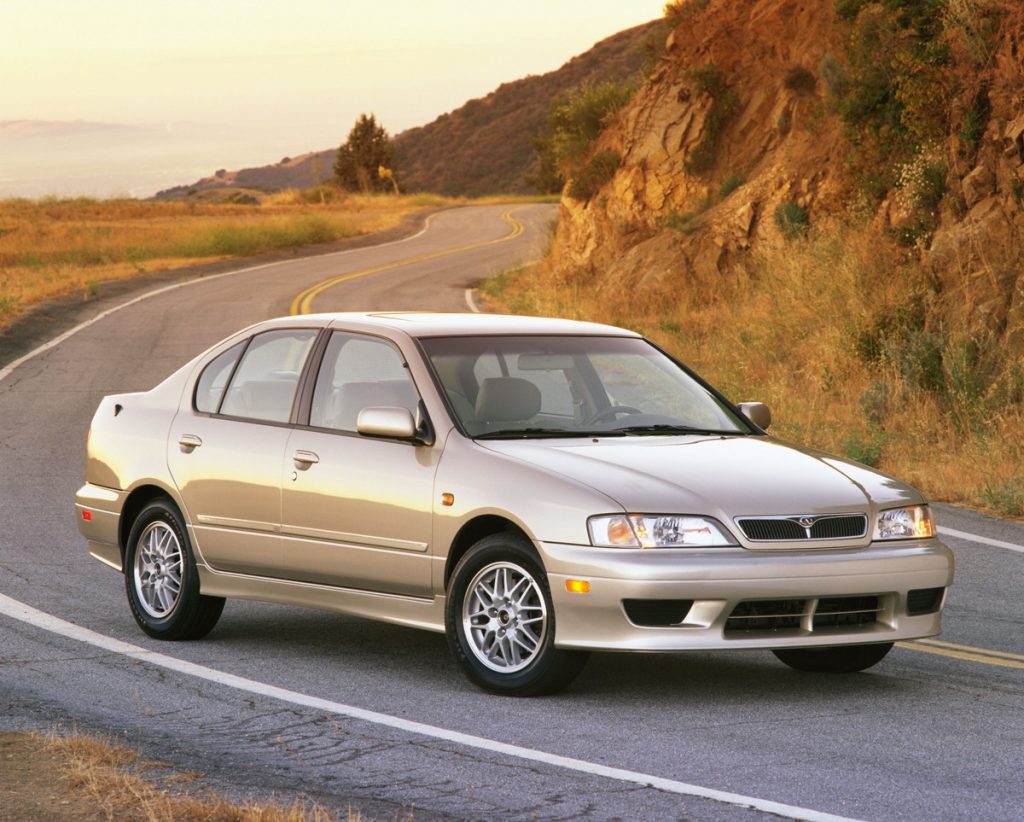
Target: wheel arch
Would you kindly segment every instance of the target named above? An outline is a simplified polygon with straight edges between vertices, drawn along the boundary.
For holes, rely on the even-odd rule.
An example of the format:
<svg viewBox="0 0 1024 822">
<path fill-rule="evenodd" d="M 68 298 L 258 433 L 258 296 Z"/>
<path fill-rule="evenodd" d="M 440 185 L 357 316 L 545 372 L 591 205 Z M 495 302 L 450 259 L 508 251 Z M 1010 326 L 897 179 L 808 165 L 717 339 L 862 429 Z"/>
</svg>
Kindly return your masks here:
<svg viewBox="0 0 1024 822">
<path fill-rule="evenodd" d="M 536 556 L 538 563 L 544 568 L 542 559 L 530 535 L 518 524 L 509 518 L 496 514 L 482 514 L 471 519 L 462 525 L 452 542 L 446 559 L 444 577 L 444 590 L 448 589 L 451 576 L 459 562 L 472 546 L 484 538 L 495 534 L 508 532 L 522 537 Z"/>
<path fill-rule="evenodd" d="M 159 484 L 146 483 L 138 486 L 131 491 L 125 500 L 121 510 L 118 526 L 118 542 L 123 572 L 129 535 L 136 520 L 144 508 L 152 502 L 158 499 L 163 499 L 173 505 L 182 514 L 183 508 L 172 492 Z"/>
</svg>

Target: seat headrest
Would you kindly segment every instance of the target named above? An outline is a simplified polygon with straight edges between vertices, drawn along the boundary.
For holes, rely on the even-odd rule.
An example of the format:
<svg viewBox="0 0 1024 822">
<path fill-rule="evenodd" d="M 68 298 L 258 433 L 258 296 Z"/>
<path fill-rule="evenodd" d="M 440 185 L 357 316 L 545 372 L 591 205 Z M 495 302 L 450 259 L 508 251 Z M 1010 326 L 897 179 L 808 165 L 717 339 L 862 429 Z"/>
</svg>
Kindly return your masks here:
<svg viewBox="0 0 1024 822">
<path fill-rule="evenodd" d="M 508 422 L 529 420 L 538 413 L 541 407 L 541 394 L 536 385 L 526 379 L 510 377 L 484 378 L 478 392 L 475 410 L 477 418 L 482 421 L 493 422 Z"/>
</svg>

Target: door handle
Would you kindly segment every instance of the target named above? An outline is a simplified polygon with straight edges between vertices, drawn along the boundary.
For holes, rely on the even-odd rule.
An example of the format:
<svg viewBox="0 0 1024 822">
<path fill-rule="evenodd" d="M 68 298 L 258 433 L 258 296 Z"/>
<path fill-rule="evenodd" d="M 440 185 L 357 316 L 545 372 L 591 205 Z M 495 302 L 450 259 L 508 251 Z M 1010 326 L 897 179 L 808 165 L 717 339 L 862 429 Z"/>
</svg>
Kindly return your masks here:
<svg viewBox="0 0 1024 822">
<path fill-rule="evenodd" d="M 186 453 L 190 453 L 203 444 L 200 437 L 190 434 L 184 434 L 179 437 L 178 443 L 182 452 Z"/>
<path fill-rule="evenodd" d="M 301 470 L 307 470 L 310 466 L 319 462 L 319 456 L 313 452 L 302 450 L 297 450 L 293 455 L 293 460 L 297 468 Z"/>
</svg>

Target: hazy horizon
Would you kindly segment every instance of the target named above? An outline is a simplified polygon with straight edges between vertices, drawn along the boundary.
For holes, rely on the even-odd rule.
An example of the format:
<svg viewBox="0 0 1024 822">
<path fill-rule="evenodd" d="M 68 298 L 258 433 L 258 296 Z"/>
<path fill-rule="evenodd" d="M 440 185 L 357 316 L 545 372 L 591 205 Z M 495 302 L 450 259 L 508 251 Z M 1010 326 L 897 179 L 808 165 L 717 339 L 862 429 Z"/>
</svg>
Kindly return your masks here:
<svg viewBox="0 0 1024 822">
<path fill-rule="evenodd" d="M 5 0 L 0 19 L 6 35 L 0 70 L 6 81 L 0 89 L 0 197 L 58 195 L 147 196 L 172 185 L 187 184 L 218 169 L 273 164 L 282 158 L 340 145 L 360 112 L 373 112 L 391 134 L 427 123 L 506 82 L 551 71 L 606 37 L 659 16 L 664 1 L 564 0 L 554 4 L 531 0 L 501 7 L 446 0 L 425 4 L 409 0 L 296 0 L 289 4 L 252 4 L 244 0 L 151 0 L 143 4 L 132 0 Z M 71 126 L 38 130 L 9 127 L 17 120 Z"/>
</svg>

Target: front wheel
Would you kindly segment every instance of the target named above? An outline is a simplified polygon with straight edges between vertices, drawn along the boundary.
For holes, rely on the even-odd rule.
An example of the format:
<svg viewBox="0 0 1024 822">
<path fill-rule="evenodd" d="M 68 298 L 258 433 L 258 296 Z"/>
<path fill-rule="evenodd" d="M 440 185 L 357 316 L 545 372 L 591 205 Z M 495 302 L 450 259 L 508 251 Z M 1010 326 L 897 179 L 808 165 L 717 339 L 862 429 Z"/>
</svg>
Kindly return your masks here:
<svg viewBox="0 0 1024 822">
<path fill-rule="evenodd" d="M 166 640 L 199 639 L 209 633 L 217 623 L 226 601 L 222 598 L 200 595 L 198 574 L 185 526 L 178 511 L 169 501 L 157 500 L 146 506 L 133 523 L 126 550 L 124 566 L 126 591 L 133 616 L 144 632 L 155 638 Z"/>
<path fill-rule="evenodd" d="M 486 537 L 473 546 L 460 561 L 451 577 L 446 608 L 446 632 L 452 652 L 470 680 L 486 690 L 503 695 L 530 696 L 557 692 L 567 686 L 581 670 L 587 658 L 586 652 L 561 650 L 554 647 L 555 615 L 546 576 L 533 550 L 524 539 L 505 533 Z"/>
<path fill-rule="evenodd" d="M 777 658 L 790 667 L 801 671 L 819 673 L 850 673 L 862 671 L 873 666 L 883 659 L 893 646 L 892 642 L 874 644 L 839 646 L 812 649 L 802 648 L 780 649 L 772 651 Z"/>
</svg>

